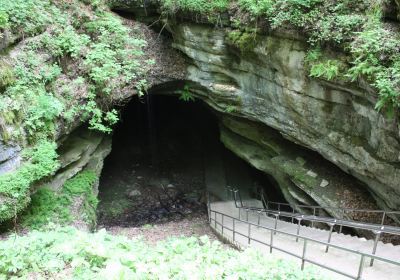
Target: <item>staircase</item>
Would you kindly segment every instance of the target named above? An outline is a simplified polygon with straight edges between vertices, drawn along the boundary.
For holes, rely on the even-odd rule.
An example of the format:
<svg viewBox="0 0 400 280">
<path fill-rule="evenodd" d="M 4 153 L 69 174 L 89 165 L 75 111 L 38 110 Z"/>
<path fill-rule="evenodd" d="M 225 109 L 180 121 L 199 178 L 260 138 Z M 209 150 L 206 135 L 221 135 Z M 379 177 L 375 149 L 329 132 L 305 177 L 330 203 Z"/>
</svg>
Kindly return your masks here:
<svg viewBox="0 0 400 280">
<path fill-rule="evenodd" d="M 309 226 L 301 225 L 302 218 L 306 216 L 296 213 L 285 213 L 264 209 L 262 201 L 257 200 L 237 201 L 235 195 L 232 201 L 209 202 L 209 220 L 212 228 L 230 242 L 241 248 L 250 246 L 265 253 L 271 253 L 280 257 L 295 259 L 300 262 L 302 268 L 306 265 L 314 265 L 324 268 L 336 279 L 372 279 L 392 280 L 400 279 L 400 246 L 394 246 L 390 243 L 386 244 L 379 241 L 380 233 L 389 231 L 393 234 L 400 234 L 400 228 L 392 227 L 386 228 L 378 225 L 366 224 L 356 222 L 355 227 L 368 228 L 372 225 L 371 230 L 376 233 L 377 238 L 370 240 L 333 231 L 333 226 L 346 222 L 346 227 L 352 227 L 351 221 L 342 221 L 337 219 L 314 216 L 307 216 L 306 219 L 324 220 L 330 226 L 330 230 L 324 230 Z M 291 219 L 297 223 L 280 220 L 280 213 L 283 217 L 290 214 L 286 219 Z M 338 222 L 333 225 L 333 221 Z"/>
</svg>

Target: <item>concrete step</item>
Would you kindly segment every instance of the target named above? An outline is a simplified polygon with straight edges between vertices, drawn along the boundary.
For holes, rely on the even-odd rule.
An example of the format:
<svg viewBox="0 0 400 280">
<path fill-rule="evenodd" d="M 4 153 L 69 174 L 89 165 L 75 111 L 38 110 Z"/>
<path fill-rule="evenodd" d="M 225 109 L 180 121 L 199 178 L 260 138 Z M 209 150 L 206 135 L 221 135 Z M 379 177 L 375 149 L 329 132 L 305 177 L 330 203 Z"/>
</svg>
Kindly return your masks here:
<svg viewBox="0 0 400 280">
<path fill-rule="evenodd" d="M 235 229 L 238 233 L 233 237 L 232 231 L 227 229 L 233 227 L 233 219 L 225 217 L 223 222 L 220 215 L 215 215 L 211 217 L 216 219 L 219 223 L 223 223 L 225 228 L 223 234 L 221 225 L 211 223 L 212 227 L 226 238 L 232 241 L 234 240 L 240 246 L 250 246 L 265 253 L 269 253 L 270 249 L 268 245 L 262 244 L 261 242 L 269 244 L 271 239 L 271 231 L 262 227 L 250 226 L 250 236 L 262 242 L 250 241 L 248 240 L 249 225 L 246 221 L 235 221 Z M 337 248 L 330 247 L 328 253 L 325 253 L 326 245 L 315 243 L 311 241 L 307 243 L 307 258 L 345 272 L 354 276 L 357 276 L 361 255 L 351 253 Z M 259 215 L 252 210 L 247 214 L 243 211 L 239 211 L 232 202 L 215 202 L 211 204 L 211 209 L 228 215 L 237 218 L 241 215 L 240 219 L 244 220 L 248 219 L 249 222 L 273 229 L 275 225 L 275 219 L 264 215 Z M 374 267 L 369 266 L 370 258 L 364 260 L 364 270 L 363 279 L 400 279 L 400 266 L 396 266 L 378 261 L 375 261 Z M 374 241 L 347 234 L 332 232 L 331 244 L 341 246 L 346 248 L 371 254 L 372 252 Z M 303 250 L 304 241 L 300 239 L 297 243 L 295 236 L 289 236 L 282 233 L 277 233 L 273 235 L 273 244 L 294 254 L 301 255 Z M 395 246 L 378 242 L 376 255 L 396 261 L 400 261 L 400 246 Z M 307 226 L 300 226 L 300 236 L 302 236 L 323 242 L 328 242 L 329 231 Z M 277 220 L 277 230 L 293 234 L 297 234 L 298 225 L 289 222 Z M 281 252 L 277 255 L 286 257 L 290 256 Z M 335 272 L 335 279 L 342 279 Z M 257 205 L 257 201 L 252 202 L 252 204 Z"/>
</svg>

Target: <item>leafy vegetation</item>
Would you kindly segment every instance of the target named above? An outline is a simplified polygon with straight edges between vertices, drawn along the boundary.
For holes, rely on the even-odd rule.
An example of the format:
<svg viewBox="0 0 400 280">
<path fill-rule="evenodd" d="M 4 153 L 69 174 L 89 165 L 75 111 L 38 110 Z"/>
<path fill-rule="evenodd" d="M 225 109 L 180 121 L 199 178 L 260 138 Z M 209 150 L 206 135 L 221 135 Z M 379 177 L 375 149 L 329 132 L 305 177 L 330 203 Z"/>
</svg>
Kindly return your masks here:
<svg viewBox="0 0 400 280">
<path fill-rule="evenodd" d="M 16 214 L 26 207 L 30 201 L 30 185 L 47 176 L 52 175 L 59 166 L 57 160 L 56 160 L 58 156 L 55 150 L 56 144 L 52 142 L 41 140 L 35 147 L 27 150 L 24 155 L 25 163 L 16 171 L 0 176 L 0 222 L 16 216 Z"/>
<path fill-rule="evenodd" d="M 186 102 L 195 101 L 195 99 L 193 95 L 190 90 L 190 86 L 188 85 L 184 85 L 184 88 L 182 90 L 178 90 L 177 92 L 180 96 L 179 95 L 179 99 Z"/>
<path fill-rule="evenodd" d="M 367 80 L 378 92 L 378 101 L 375 109 L 386 111 L 391 116 L 399 109 L 400 105 L 400 35 L 390 23 L 385 22 L 383 12 L 390 3 L 384 0 L 364 0 L 358 1 L 340 0 L 334 1 L 312 0 L 242 0 L 220 1 L 196 0 L 162 0 L 162 7 L 170 14 L 183 11 L 204 15 L 211 19 L 219 18 L 216 14 L 231 13 L 232 25 L 237 29 L 229 33 L 228 38 L 242 50 L 251 49 L 255 42 L 245 30 L 249 28 L 258 28 L 259 22 L 266 21 L 268 30 L 289 29 L 295 29 L 307 36 L 310 47 L 310 52 L 320 49 L 340 49 L 347 54 L 347 61 L 339 61 L 326 58 L 310 63 L 310 76 L 330 80 L 338 78 L 355 82 L 361 79 Z"/>
<path fill-rule="evenodd" d="M 257 43 L 257 35 L 256 30 L 253 30 L 253 32 L 238 30 L 234 30 L 228 33 L 228 38 L 231 43 L 241 50 L 242 54 L 250 51 L 253 50 Z"/>
<path fill-rule="evenodd" d="M 65 225 L 70 223 L 76 217 L 72 217 L 71 210 L 72 205 L 76 197 L 81 197 L 83 205 L 81 211 L 82 219 L 93 226 L 96 222 L 96 209 L 98 201 L 96 196 L 93 193 L 93 185 L 97 179 L 96 174 L 92 171 L 83 171 L 72 178 L 66 181 L 60 193 L 58 193 L 48 188 L 44 187 L 39 188 L 37 192 L 32 195 L 32 201 L 30 205 L 20 218 L 22 225 L 34 229 L 39 229 L 52 224 Z"/>
<path fill-rule="evenodd" d="M 8 240 L 0 242 L 0 279 L 7 279 L 7 277 L 22 278 L 26 277 L 29 273 L 44 277 L 49 275 L 53 278 L 86 279 L 227 279 L 292 279 L 300 280 L 325 279 L 322 275 L 313 269 L 307 268 L 302 272 L 296 263 L 262 255 L 252 250 L 241 252 L 231 249 L 224 249 L 218 241 L 210 242 L 207 237 L 175 238 L 160 242 L 155 246 L 148 245 L 140 239 L 129 240 L 125 237 L 109 235 L 103 230 L 93 234 L 85 233 L 72 228 L 60 228 L 52 231 L 42 232 L 33 232 L 25 236 L 11 236 Z"/>
<path fill-rule="evenodd" d="M 5 88 L 0 98 L 0 116 L 10 111 L 18 113 L 9 122 L 22 128 L 19 134 L 27 134 L 31 142 L 43 137 L 52 137 L 55 132 L 54 121 L 62 117 L 67 125 L 80 116 L 84 120 L 89 119 L 90 128 L 110 133 L 112 125 L 118 120 L 117 111 L 110 109 L 113 99 L 110 94 L 138 80 L 143 84 L 142 80 L 137 78 L 145 71 L 140 60 L 145 41 L 122 23 L 121 19 L 109 12 L 101 1 L 89 1 L 89 7 L 76 0 L 63 4 L 56 1 L 42 0 L 15 0 L 5 0 L 0 10 L 3 20 L 2 26 L 6 26 L 18 35 L 28 36 L 37 35 L 25 43 L 11 62 L 13 69 L 1 77 L 1 87 Z M 84 84 L 84 89 L 76 92 L 78 85 L 73 81 L 79 81 L 80 85 Z M 10 79 L 10 72 L 14 75 L 15 79 Z M 62 91 L 58 85 L 63 82 Z M 75 92 L 78 96 L 71 95 Z"/>
<path fill-rule="evenodd" d="M 309 63 L 310 71 L 310 76 L 313 77 L 322 78 L 329 81 L 339 77 L 343 79 L 343 72 L 345 71 L 346 67 L 344 63 L 337 59 L 331 58 L 333 59 L 328 59 L 326 55 L 324 55 L 320 49 L 314 49 L 316 50 L 309 51 L 307 56 L 305 60 L 308 65 Z"/>
<path fill-rule="evenodd" d="M 163 9 L 167 11 L 172 14 L 174 14 L 179 11 L 197 13 L 199 14 L 210 15 L 213 13 L 225 11 L 227 8 L 230 0 L 217 0 L 213 1 L 201 0 L 163 0 L 162 3 Z"/>
<path fill-rule="evenodd" d="M 125 26 L 122 20 L 109 11 L 104 1 L 98 1 L 2 0 L 0 7 L 0 34 L 4 29 L 12 33 L 12 37 L 23 41 L 5 52 L 0 62 L 0 132 L 2 141 L 15 141 L 34 154 L 28 152 L 21 167 L 16 172 L 0 176 L 0 222 L 14 217 L 29 204 L 31 186 L 55 172 L 58 167 L 55 140 L 57 132 L 74 124 L 77 120 L 88 121 L 89 127 L 110 134 L 112 126 L 118 121 L 118 112 L 111 107 L 122 88 L 132 85 L 140 94 L 145 87 L 146 83 L 142 76 L 150 62 L 143 61 L 142 56 L 145 43 L 138 30 Z M 34 202 L 37 207 L 34 211 L 43 212 L 42 206 L 53 197 L 49 189 L 37 192 Z M 88 201 L 87 217 L 92 221 L 94 213 L 89 205 L 95 205 L 95 198 L 87 197 Z M 47 211 L 59 212 L 62 202 Z"/>
<path fill-rule="evenodd" d="M 9 26 L 13 33 L 15 34 L 27 36 L 32 35 L 39 33 L 44 30 L 50 19 L 47 9 L 49 8 L 49 1 L 39 0 L 14 0 L 16 1 L 3 0 L 0 7 L 0 27 L 5 28 L 3 27 Z"/>
</svg>

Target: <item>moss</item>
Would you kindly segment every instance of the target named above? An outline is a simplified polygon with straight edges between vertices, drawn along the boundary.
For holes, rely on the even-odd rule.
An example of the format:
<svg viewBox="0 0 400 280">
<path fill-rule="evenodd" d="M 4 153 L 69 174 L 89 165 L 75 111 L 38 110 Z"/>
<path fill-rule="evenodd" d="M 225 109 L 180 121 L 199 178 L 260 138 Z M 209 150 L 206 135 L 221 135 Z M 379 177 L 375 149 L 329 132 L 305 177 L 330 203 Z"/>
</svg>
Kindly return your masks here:
<svg viewBox="0 0 400 280">
<path fill-rule="evenodd" d="M 86 222 L 93 226 L 95 225 L 96 221 L 96 210 L 98 202 L 97 198 L 93 192 L 93 186 L 98 179 L 97 175 L 92 171 L 83 171 L 65 183 L 63 189 L 63 195 L 64 195 L 70 198 L 71 197 L 81 196 L 83 199 L 83 206 L 80 213 Z"/>
<path fill-rule="evenodd" d="M 243 53 L 251 52 L 256 46 L 258 41 L 257 34 L 255 31 L 253 32 L 237 30 L 234 30 L 228 33 L 228 41 L 238 48 Z"/>
<path fill-rule="evenodd" d="M 29 204 L 30 200 L 30 187 L 32 184 L 45 177 L 53 174 L 59 165 L 57 159 L 58 156 L 55 150 L 56 144 L 48 141 L 42 140 L 34 147 L 25 151 L 24 156 L 25 162 L 17 171 L 0 176 L 0 221 L 4 221 L 13 218 Z"/>
<path fill-rule="evenodd" d="M 54 191 L 46 187 L 42 187 L 32 196 L 32 200 L 30 205 L 26 211 L 22 215 L 20 219 L 21 223 L 24 227 L 28 227 L 34 229 L 38 229 L 50 223 L 65 224 L 73 220 L 69 208 L 71 201 L 65 196 L 61 196 L 57 195 Z"/>
<path fill-rule="evenodd" d="M 351 142 L 354 146 L 358 146 L 363 147 L 365 143 L 365 140 L 363 138 L 356 136 L 351 136 Z"/>
<path fill-rule="evenodd" d="M 12 85 L 15 81 L 15 77 L 12 68 L 9 64 L 0 61 L 0 90 L 4 90 L 7 86 Z"/>
<path fill-rule="evenodd" d="M 93 185 L 98 179 L 96 175 L 93 171 L 83 171 L 72 178 L 66 181 L 60 193 L 58 193 L 46 187 L 41 187 L 36 193 L 32 195 L 32 202 L 26 211 L 21 215 L 20 220 L 23 226 L 35 229 L 38 229 L 46 226 L 50 223 L 61 225 L 69 224 L 75 217 L 72 216 L 72 209 L 75 200 L 79 197 L 83 199 L 83 204 L 80 210 L 80 214 L 87 223 L 93 227 L 96 222 L 96 209 L 98 201 L 96 197 L 93 193 Z"/>
<path fill-rule="evenodd" d="M 312 189 L 319 186 L 320 180 L 311 176 L 307 174 L 308 170 L 302 166 L 299 162 L 288 159 L 282 156 L 278 156 L 271 160 L 279 169 L 288 175 L 295 184 L 299 186 L 303 186 L 309 189 Z"/>
</svg>

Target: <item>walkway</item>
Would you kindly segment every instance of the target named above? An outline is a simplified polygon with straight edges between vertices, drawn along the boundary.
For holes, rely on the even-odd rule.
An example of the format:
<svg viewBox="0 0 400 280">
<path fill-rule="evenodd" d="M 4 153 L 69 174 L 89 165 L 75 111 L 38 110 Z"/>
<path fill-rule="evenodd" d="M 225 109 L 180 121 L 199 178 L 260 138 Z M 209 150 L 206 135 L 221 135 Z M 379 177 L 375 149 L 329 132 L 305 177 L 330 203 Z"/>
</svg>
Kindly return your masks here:
<svg viewBox="0 0 400 280">
<path fill-rule="evenodd" d="M 396 280 L 400 279 L 400 266 L 386 263 L 377 258 L 371 268 L 370 263 L 371 259 L 350 251 L 352 250 L 361 252 L 369 255 L 372 251 L 375 241 L 344 234 L 332 233 L 331 242 L 327 254 L 326 251 L 327 247 L 324 243 L 328 242 L 329 231 L 303 226 L 300 227 L 300 236 L 322 242 L 322 244 L 308 240 L 306 246 L 303 237 L 296 242 L 296 236 L 298 228 L 296 224 L 278 220 L 277 225 L 277 232 L 271 237 L 271 228 L 273 231 L 275 224 L 275 219 L 261 215 L 254 211 L 248 211 L 248 214 L 242 209 L 241 217 L 239 217 L 239 209 L 235 207 L 234 202 L 230 201 L 226 202 L 212 202 L 210 205 L 210 224 L 214 229 L 230 241 L 241 247 L 250 246 L 269 254 L 271 249 L 269 245 L 273 244 L 272 254 L 287 258 L 291 255 L 279 251 L 278 248 L 285 250 L 306 260 L 305 265 L 311 265 L 308 263 L 316 263 L 324 265 L 340 272 L 349 278 L 335 273 L 335 279 L 358 279 L 375 280 L 379 279 L 386 280 Z M 379 242 L 377 249 L 376 256 L 388 259 L 396 262 L 400 262 L 400 246 L 395 246 Z M 261 202 L 253 199 L 252 203 L 254 207 L 262 207 Z M 334 246 L 338 246 L 350 249 L 349 251 Z M 299 258 L 291 257 L 301 262 Z M 363 257 L 362 266 L 360 266 Z M 232 233 L 234 228 L 235 234 Z M 260 224 L 261 227 L 256 226 Z M 288 233 L 292 235 L 284 234 Z"/>
</svg>

